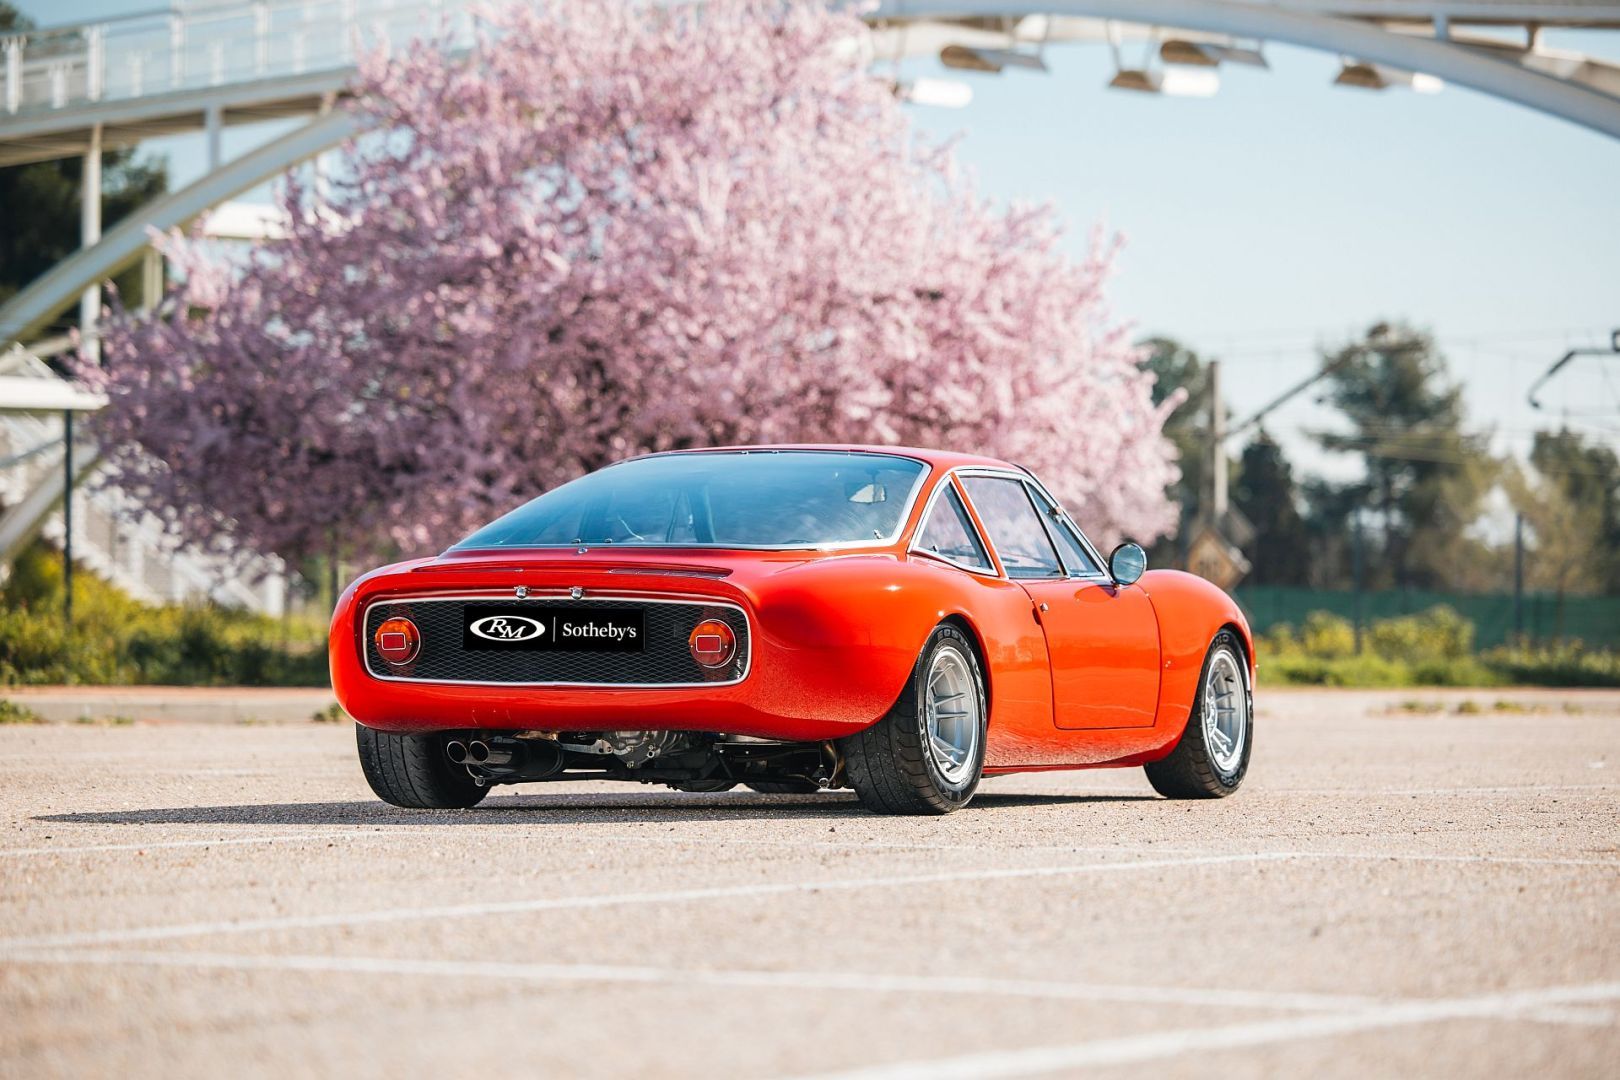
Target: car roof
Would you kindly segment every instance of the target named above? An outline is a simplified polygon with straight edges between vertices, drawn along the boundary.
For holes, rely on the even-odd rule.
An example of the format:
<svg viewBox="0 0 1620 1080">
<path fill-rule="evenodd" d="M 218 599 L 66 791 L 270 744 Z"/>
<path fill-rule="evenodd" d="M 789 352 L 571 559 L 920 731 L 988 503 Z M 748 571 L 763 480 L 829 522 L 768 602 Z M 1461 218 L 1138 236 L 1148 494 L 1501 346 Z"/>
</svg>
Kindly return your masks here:
<svg viewBox="0 0 1620 1080">
<path fill-rule="evenodd" d="M 672 453 L 796 451 L 840 452 L 911 457 L 943 469 L 978 466 L 1026 471 L 1015 465 L 992 457 L 926 448 L 867 444 L 817 443 L 765 444 L 703 447 L 667 452 Z"/>
</svg>

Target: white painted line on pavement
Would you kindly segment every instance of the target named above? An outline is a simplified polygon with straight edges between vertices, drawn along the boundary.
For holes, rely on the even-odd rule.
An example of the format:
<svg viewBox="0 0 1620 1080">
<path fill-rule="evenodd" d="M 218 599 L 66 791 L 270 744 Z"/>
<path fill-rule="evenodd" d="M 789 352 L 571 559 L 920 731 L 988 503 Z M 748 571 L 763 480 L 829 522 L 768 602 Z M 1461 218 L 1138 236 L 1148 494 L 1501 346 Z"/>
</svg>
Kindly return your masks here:
<svg viewBox="0 0 1620 1080">
<path fill-rule="evenodd" d="M 1334 1014 L 1301 1016 L 1219 1027 L 1170 1030 L 1134 1036 L 1098 1039 L 1068 1045 L 1000 1050 L 947 1058 L 894 1063 L 817 1075 L 819 1080 L 985 1080 L 1162 1060 L 1192 1053 L 1204 1056 L 1213 1052 L 1460 1019 L 1495 1019 L 1540 1008 L 1608 1002 L 1620 999 L 1620 981 L 1430 1001 L 1409 1001 Z"/>
<path fill-rule="evenodd" d="M 872 850 L 928 850 L 1007 853 L 1016 852 L 1050 854 L 1127 854 L 1203 856 L 1223 854 L 1202 849 L 1163 845 L 1116 846 L 1089 845 L 958 844 L 929 842 L 775 840 L 756 838 L 689 837 L 662 835 L 579 833 L 578 839 L 652 844 L 735 847 L 779 847 Z M 1479 863 L 1483 864 L 1620 867 L 1620 858 L 1581 858 L 1428 853 L 1368 852 L 1320 850 L 1284 850 L 1260 853 L 1288 859 Z"/>
<path fill-rule="evenodd" d="M 1304 1011 L 1340 1011 L 1388 1004 L 1388 999 L 1366 996 L 1080 983 L 1031 979 L 929 975 L 922 976 L 831 971 L 716 970 L 699 968 L 596 964 L 552 964 L 373 957 L 61 949 L 35 952 L 22 951 L 7 957 L 12 962 L 54 965 L 150 966 L 212 969 L 286 971 L 504 979 L 540 983 L 632 983 L 908 993 L 931 993 L 1104 1002 L 1171 1004 Z"/>
<path fill-rule="evenodd" d="M 1328 851 L 1297 851 L 1288 853 L 1301 859 L 1419 862 L 1432 862 L 1501 865 L 1604 867 L 1620 870 L 1620 858 L 1572 858 L 1429 853 L 1370 852 L 1340 852 Z"/>
<path fill-rule="evenodd" d="M 718 970 L 700 968 L 594 964 L 554 964 L 321 955 L 290 955 L 201 952 L 104 951 L 68 949 L 17 952 L 7 959 L 24 964 L 158 967 L 234 971 L 304 972 L 517 981 L 544 985 L 590 983 L 728 987 L 732 988 L 1006 997 L 1088 1002 L 1338 1013 L 1396 1005 L 1411 999 L 1289 991 L 1269 991 L 1065 982 L 1049 980 L 941 975 L 909 975 L 839 971 Z M 1505 1007 L 1500 1017 L 1592 1026 L 1616 1023 L 1615 1013 L 1600 1008 L 1541 1005 L 1520 1010 Z"/>
<path fill-rule="evenodd" d="M 766 847 L 787 847 L 811 849 L 914 850 L 1096 854 L 1209 855 L 1203 850 L 1161 846 L 949 844 L 925 842 L 845 841 L 710 837 L 690 837 L 569 831 L 566 845 L 554 849 L 561 853 L 573 852 L 590 843 L 644 843 L 679 846 Z M 156 849 L 273 843 L 301 839 L 379 838 L 393 837 L 408 839 L 438 834 L 441 830 L 434 826 L 358 825 L 348 830 L 312 833 L 287 833 L 221 838 L 0 849 L 0 858 L 133 851 Z M 482 839 L 510 840 L 496 831 L 473 834 Z M 487 829 L 502 829 L 508 823 L 491 823 Z"/>
<path fill-rule="evenodd" d="M 304 840 L 372 838 L 390 835 L 387 831 L 366 827 L 360 827 L 352 830 L 311 833 L 292 833 L 204 839 L 140 842 L 95 845 L 0 849 L 0 858 L 140 851 L 163 849 L 263 844 Z M 419 832 L 399 835 L 420 835 Z"/>
<path fill-rule="evenodd" d="M 564 854 L 594 844 L 632 843 L 673 846 L 794 848 L 808 850 L 935 851 L 1049 854 L 1104 854 L 1235 858 L 1239 861 L 1260 854 L 1280 859 L 1433 862 L 1502 865 L 1605 867 L 1620 870 L 1620 859 L 1428 853 L 1372 852 L 1317 850 L 1284 850 L 1261 853 L 1226 853 L 1169 845 L 1037 845 L 950 843 L 915 841 L 770 839 L 753 837 L 654 835 L 576 831 L 567 832 L 566 846 L 553 849 Z M 270 834 L 241 837 L 0 849 L 0 858 L 51 856 L 276 843 L 303 840 L 414 838 L 439 834 L 441 828 L 433 825 L 357 825 L 345 831 Z M 470 835 L 480 839 L 511 839 L 496 832 L 475 832 Z M 491 831 L 506 828 L 511 823 L 501 822 L 483 826 Z M 455 827 L 475 830 L 474 823 Z"/>
<path fill-rule="evenodd" d="M 0 952 L 26 948 L 48 948 L 167 940 L 225 933 L 262 932 L 380 924 L 441 918 L 455 918 L 606 907 L 902 887 L 959 882 L 1059 877 L 1273 861 L 1289 858 L 1287 854 L 1243 853 L 1181 858 L 1080 864 L 1071 866 L 974 869 L 912 875 L 749 884 L 659 891 L 544 898 L 419 907 L 384 908 L 370 911 L 216 921 L 0 939 Z"/>
<path fill-rule="evenodd" d="M 1525 795 L 1577 791 L 1612 791 L 1620 795 L 1620 787 L 1613 784 L 1587 783 L 1581 784 L 1411 788 L 1399 789 L 1355 788 L 1256 788 L 1257 793 L 1296 795 L 1352 795 L 1360 799 L 1372 796 L 1432 796 L 1486 794 L 1521 794 Z"/>
</svg>

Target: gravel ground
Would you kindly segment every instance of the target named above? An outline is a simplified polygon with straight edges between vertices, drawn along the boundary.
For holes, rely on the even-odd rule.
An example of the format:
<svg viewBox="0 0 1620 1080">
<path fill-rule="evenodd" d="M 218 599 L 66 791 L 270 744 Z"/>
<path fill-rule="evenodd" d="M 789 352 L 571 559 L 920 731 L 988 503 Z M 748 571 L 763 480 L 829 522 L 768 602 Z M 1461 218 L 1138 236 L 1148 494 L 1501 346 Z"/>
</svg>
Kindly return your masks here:
<svg viewBox="0 0 1620 1080">
<path fill-rule="evenodd" d="M 885 819 L 864 814 L 848 796 L 695 795 L 607 784 L 530 786 L 461 813 L 399 812 L 374 801 L 359 774 L 350 730 L 331 724 L 156 723 L 0 726 L 0 1076 L 635 1075 L 962 1077 L 1068 1074 L 1199 1076 L 1611 1076 L 1620 1056 L 1620 694 L 1492 691 L 1375 693 L 1263 691 L 1255 756 L 1245 790 L 1218 804 L 1158 800 L 1136 769 L 990 780 L 969 810 L 943 819 Z"/>
</svg>

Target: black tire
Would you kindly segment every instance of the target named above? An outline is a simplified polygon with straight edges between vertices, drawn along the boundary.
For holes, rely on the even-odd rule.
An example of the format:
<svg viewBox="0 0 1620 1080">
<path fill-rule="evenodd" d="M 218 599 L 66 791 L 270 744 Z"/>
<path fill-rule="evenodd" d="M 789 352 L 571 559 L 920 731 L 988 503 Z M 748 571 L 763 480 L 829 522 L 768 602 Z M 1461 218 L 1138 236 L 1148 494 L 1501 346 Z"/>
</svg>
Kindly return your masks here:
<svg viewBox="0 0 1620 1080">
<path fill-rule="evenodd" d="M 745 781 L 744 786 L 758 793 L 765 794 L 813 794 L 822 790 L 815 782 L 805 780 L 762 781 Z"/>
<path fill-rule="evenodd" d="M 690 793 L 721 793 L 730 790 L 736 786 L 736 782 L 728 779 L 721 778 L 716 779 L 685 781 L 673 785 L 677 790 Z"/>
<path fill-rule="evenodd" d="M 398 807 L 416 809 L 466 809 L 477 805 L 488 793 L 488 787 L 476 784 L 464 768 L 455 765 L 445 756 L 443 735 L 404 735 L 381 732 L 356 724 L 356 735 L 359 759 L 365 778 L 376 795 L 384 801 Z"/>
<path fill-rule="evenodd" d="M 987 708 L 983 674 L 971 642 L 952 625 L 937 626 L 922 650 L 899 700 L 883 719 L 859 733 L 841 740 L 848 780 L 864 807 L 877 813 L 927 815 L 947 814 L 968 805 L 981 779 L 987 732 Z M 959 781 L 946 778 L 928 747 L 923 709 L 928 674 L 941 650 L 953 650 L 966 662 L 978 707 L 978 735 L 970 767 Z"/>
<path fill-rule="evenodd" d="M 1241 642 L 1232 630 L 1222 630 L 1215 638 L 1206 654 L 1191 712 L 1180 740 L 1169 755 L 1144 767 L 1149 783 L 1163 796 L 1173 799 L 1223 798 L 1237 791 L 1246 775 L 1253 746 L 1254 719 L 1249 670 Z M 1204 690 L 1217 655 L 1227 653 L 1236 664 L 1245 705 L 1246 725 L 1241 752 L 1229 770 L 1223 770 L 1212 753 L 1204 725 Z"/>
</svg>

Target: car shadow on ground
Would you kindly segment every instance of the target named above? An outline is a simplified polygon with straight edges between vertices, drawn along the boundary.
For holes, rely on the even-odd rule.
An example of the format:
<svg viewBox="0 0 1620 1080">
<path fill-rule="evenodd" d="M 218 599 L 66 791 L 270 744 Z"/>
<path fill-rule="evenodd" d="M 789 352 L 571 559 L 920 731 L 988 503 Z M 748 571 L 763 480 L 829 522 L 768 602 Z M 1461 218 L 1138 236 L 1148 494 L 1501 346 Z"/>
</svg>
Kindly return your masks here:
<svg viewBox="0 0 1620 1080">
<path fill-rule="evenodd" d="M 846 792 L 804 795 L 766 795 L 747 793 L 709 795 L 673 792 L 618 793 L 495 796 L 475 809 L 454 811 L 404 810 L 371 801 L 176 807 L 36 815 L 34 821 L 87 825 L 227 825 L 231 826 L 306 825 L 408 826 L 445 825 L 677 823 L 707 821 L 877 819 Z M 1155 796 L 1131 792 L 1111 793 L 1042 794 L 979 792 L 971 810 L 1158 800 Z"/>
</svg>

